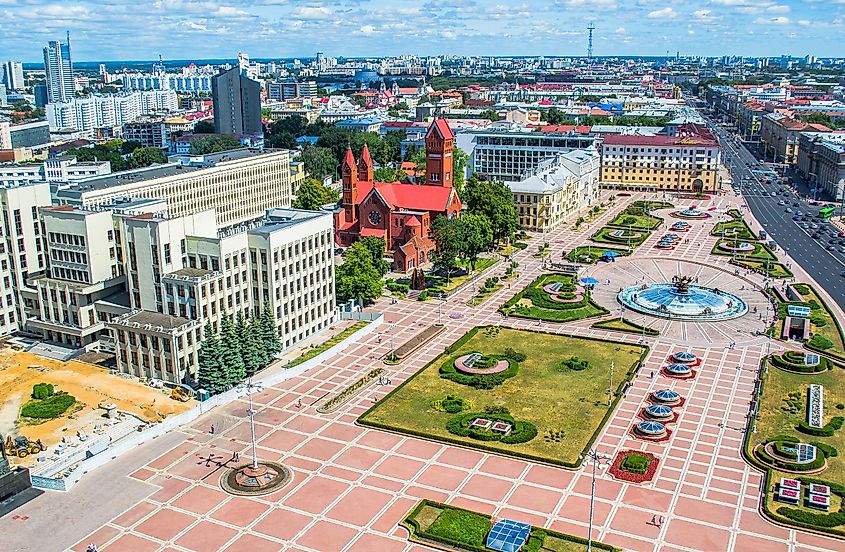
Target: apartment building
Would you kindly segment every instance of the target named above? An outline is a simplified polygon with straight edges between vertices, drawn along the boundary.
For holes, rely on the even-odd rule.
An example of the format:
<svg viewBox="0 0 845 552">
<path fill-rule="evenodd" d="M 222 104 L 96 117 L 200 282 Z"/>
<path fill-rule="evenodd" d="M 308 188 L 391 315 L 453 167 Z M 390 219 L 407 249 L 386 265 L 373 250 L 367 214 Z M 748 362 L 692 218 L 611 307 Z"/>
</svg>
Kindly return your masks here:
<svg viewBox="0 0 845 552">
<path fill-rule="evenodd" d="M 122 130 L 122 138 L 127 141 L 132 141 L 137 142 L 146 147 L 155 147 L 163 149 L 169 148 L 170 142 L 166 124 L 164 120 L 150 119 L 138 120 L 123 125 Z"/>
<path fill-rule="evenodd" d="M 211 209 L 215 209 L 218 225 L 227 226 L 247 222 L 262 216 L 268 207 L 289 207 L 291 199 L 290 158 L 288 150 L 275 150 L 239 149 L 201 156 L 173 156 L 168 164 L 92 178 L 78 181 L 56 193 L 56 201 L 88 209 L 102 208 L 120 198 L 151 199 L 156 198 L 166 200 L 169 217 L 179 217 Z"/>
<path fill-rule="evenodd" d="M 760 129 L 760 140 L 764 149 L 764 157 L 769 157 L 776 163 L 782 163 L 792 166 L 797 165 L 799 152 L 799 137 L 802 132 L 829 132 L 830 129 L 822 125 L 809 123 L 793 118 L 783 113 L 775 112 L 763 116 Z"/>
<path fill-rule="evenodd" d="M 14 186 L 27 183 L 44 181 L 51 182 L 66 182 L 111 174 L 110 161 L 78 162 L 77 158 L 72 156 L 63 156 L 55 158 L 47 159 L 42 163 L 10 164 L 0 164 L 0 186 Z"/>
<path fill-rule="evenodd" d="M 45 121 L 34 121 L 14 124 L 8 121 L 0 121 L 0 149 L 34 148 L 38 147 L 45 148 L 51 143 L 49 128 L 49 124 Z"/>
<path fill-rule="evenodd" d="M 556 228 L 570 216 L 590 206 L 597 197 L 599 189 L 599 155 L 595 147 L 584 150 L 574 150 L 549 159 L 543 162 L 523 180 L 507 183 L 512 192 L 514 202 L 521 227 L 527 230 L 545 232 Z"/>
<path fill-rule="evenodd" d="M 40 273 L 46 268 L 46 247 L 44 239 L 44 229 L 38 213 L 39 207 L 50 206 L 50 185 L 44 181 L 39 183 L 0 184 L 0 217 L 3 221 L 0 225 L 0 281 L 3 285 L 0 289 L 0 336 L 5 336 L 24 328 L 26 319 L 23 294 L 27 291 L 27 279 L 30 273 Z"/>
<path fill-rule="evenodd" d="M 841 202 L 845 199 L 845 133 L 841 132 L 822 133 L 818 132 L 801 132 L 799 138 L 797 167 L 800 174 L 810 182 L 811 187 L 815 187 L 831 196 L 835 200 Z"/>
<path fill-rule="evenodd" d="M 153 90 L 149 91 L 75 98 L 62 102 L 49 102 L 46 107 L 46 115 L 51 130 L 70 129 L 81 131 L 91 131 L 104 127 L 118 127 L 135 120 L 144 115 L 172 112 L 178 110 L 178 96 L 171 90 L 164 91 Z"/>
<path fill-rule="evenodd" d="M 601 186 L 607 188 L 647 191 L 671 191 L 691 193 L 715 193 L 722 187 L 719 172 L 721 157 L 719 144 L 708 128 L 698 125 L 681 125 L 676 136 L 657 135 L 653 136 L 621 135 L 607 135 L 601 147 Z"/>
<path fill-rule="evenodd" d="M 308 81 L 306 82 L 267 82 L 265 86 L 267 94 L 267 99 L 275 101 L 285 101 L 297 98 L 314 98 L 318 95 L 317 91 L 318 87 L 315 81 Z"/>
</svg>

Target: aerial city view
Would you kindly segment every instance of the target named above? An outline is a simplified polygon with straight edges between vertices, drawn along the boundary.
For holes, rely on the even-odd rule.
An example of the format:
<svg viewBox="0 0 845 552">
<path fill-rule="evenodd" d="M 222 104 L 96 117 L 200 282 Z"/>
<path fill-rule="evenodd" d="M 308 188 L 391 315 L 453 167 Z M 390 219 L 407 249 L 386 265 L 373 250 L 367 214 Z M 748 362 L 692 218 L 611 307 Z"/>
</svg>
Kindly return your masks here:
<svg viewBox="0 0 845 552">
<path fill-rule="evenodd" d="M 240 0 L 236 1 L 0 0 L 0 552 L 342 552 L 845 551 L 845 3 L 841 0 L 704 0 L 700 2 L 585 0 Z"/>
</svg>

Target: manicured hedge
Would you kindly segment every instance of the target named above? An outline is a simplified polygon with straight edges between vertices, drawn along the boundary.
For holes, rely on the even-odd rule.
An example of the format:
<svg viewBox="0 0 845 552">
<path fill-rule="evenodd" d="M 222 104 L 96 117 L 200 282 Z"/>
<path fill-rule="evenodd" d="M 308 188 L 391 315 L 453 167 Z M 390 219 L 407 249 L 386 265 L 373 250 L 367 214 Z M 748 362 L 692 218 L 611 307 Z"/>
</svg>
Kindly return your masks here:
<svg viewBox="0 0 845 552">
<path fill-rule="evenodd" d="M 464 437 L 469 437 L 481 441 L 497 441 L 507 444 L 518 444 L 528 442 L 537 436 L 538 431 L 532 423 L 526 421 L 516 420 L 509 414 L 503 413 L 474 412 L 454 416 L 447 421 L 446 428 L 452 434 Z M 507 435 L 492 431 L 467 427 L 477 418 L 481 418 L 513 424 L 512 432 Z"/>
<path fill-rule="evenodd" d="M 755 450 L 755 453 L 763 463 L 769 466 L 789 471 L 813 471 L 819 469 L 825 465 L 825 458 L 824 454 L 817 454 L 815 460 L 809 463 L 800 464 L 796 462 L 792 462 L 776 458 L 770 455 L 761 447 Z"/>
<path fill-rule="evenodd" d="M 815 334 L 807 343 L 808 347 L 819 350 L 825 351 L 833 347 L 833 342 L 829 339 L 819 334 Z"/>
<path fill-rule="evenodd" d="M 26 417 L 40 419 L 51 419 L 59 417 L 61 415 L 76 402 L 75 396 L 67 394 L 58 394 L 39 401 L 31 401 L 24 405 L 20 413 L 21 417 Z"/>
<path fill-rule="evenodd" d="M 442 377 L 461 384 L 470 386 L 477 389 L 491 389 L 502 383 L 507 379 L 514 377 L 518 372 L 518 363 L 508 359 L 500 355 L 490 355 L 489 358 L 495 361 L 502 360 L 506 360 L 509 365 L 507 369 L 502 372 L 487 374 L 466 374 L 458 371 L 454 364 L 457 358 L 464 355 L 459 355 L 448 359 L 440 368 L 439 372 Z"/>
<path fill-rule="evenodd" d="M 37 400 L 44 399 L 48 398 L 54 394 L 54 388 L 53 384 L 45 383 L 40 383 L 33 386 L 32 394 L 32 398 Z"/>
<path fill-rule="evenodd" d="M 812 427 L 804 421 L 799 422 L 799 424 L 796 429 L 801 432 L 810 435 L 820 437 L 830 437 L 834 435 L 835 431 L 841 428 L 845 419 L 842 417 L 833 417 L 824 427 L 820 428 Z"/>
<path fill-rule="evenodd" d="M 783 355 L 772 355 L 770 359 L 772 364 L 777 367 L 788 371 L 804 373 L 816 373 L 826 371 L 829 367 L 829 361 L 825 357 L 820 358 L 820 363 L 815 366 L 803 365 L 803 354 L 789 351 Z M 801 356 L 799 361 L 793 355 L 787 356 L 790 353 Z"/>
</svg>

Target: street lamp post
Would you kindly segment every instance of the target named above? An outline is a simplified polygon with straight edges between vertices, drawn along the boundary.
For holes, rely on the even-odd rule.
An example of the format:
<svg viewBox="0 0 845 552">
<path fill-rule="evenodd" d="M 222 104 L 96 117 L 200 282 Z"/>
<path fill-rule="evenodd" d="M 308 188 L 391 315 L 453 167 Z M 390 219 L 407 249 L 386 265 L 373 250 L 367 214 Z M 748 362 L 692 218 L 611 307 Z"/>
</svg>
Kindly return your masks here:
<svg viewBox="0 0 845 552">
<path fill-rule="evenodd" d="M 590 499 L 589 522 L 588 535 L 587 552 L 592 552 L 592 533 L 593 525 L 594 503 L 596 484 L 596 468 L 599 463 L 609 463 L 610 457 L 606 455 L 598 453 L 595 449 L 591 449 L 585 454 L 583 453 L 579 455 L 581 459 L 588 458 L 592 460 L 593 467 L 592 472 L 591 495 Z"/>
<path fill-rule="evenodd" d="M 608 407 L 612 406 L 613 394 L 613 375 L 615 366 L 614 361 L 611 361 L 610 368 L 610 384 L 608 390 Z"/>
<path fill-rule="evenodd" d="M 254 416 L 256 412 L 253 406 L 252 393 L 255 391 L 261 391 L 264 387 L 259 383 L 253 383 L 251 376 L 247 381 L 241 384 L 241 389 L 246 390 L 248 399 L 249 408 L 248 412 L 250 424 L 251 434 L 252 458 L 251 465 L 253 469 L 258 469 L 257 448 L 257 444 L 254 421 Z"/>
</svg>

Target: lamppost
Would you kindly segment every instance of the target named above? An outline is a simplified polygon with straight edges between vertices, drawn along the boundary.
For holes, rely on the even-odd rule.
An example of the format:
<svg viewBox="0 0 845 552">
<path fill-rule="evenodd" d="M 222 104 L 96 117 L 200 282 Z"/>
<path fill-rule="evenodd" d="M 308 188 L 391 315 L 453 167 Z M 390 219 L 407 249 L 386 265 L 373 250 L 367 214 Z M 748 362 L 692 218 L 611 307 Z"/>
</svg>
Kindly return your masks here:
<svg viewBox="0 0 845 552">
<path fill-rule="evenodd" d="M 248 412 L 251 432 L 252 460 L 251 466 L 254 470 L 258 468 L 257 449 L 257 444 L 254 421 L 254 416 L 256 412 L 253 407 L 252 393 L 255 391 L 259 391 L 263 390 L 263 385 L 259 383 L 253 383 L 251 376 L 247 381 L 239 385 L 239 388 L 246 391 L 248 399 L 249 408 Z"/>
<path fill-rule="evenodd" d="M 590 449 L 586 454 L 582 453 L 578 457 L 583 460 L 587 458 L 591 459 L 593 464 L 591 490 L 588 535 L 587 552 L 592 552 L 592 535 L 593 523 L 594 503 L 596 483 L 596 466 L 599 464 L 609 464 L 610 457 L 606 455 L 598 453 L 596 449 Z"/>
<path fill-rule="evenodd" d="M 613 394 L 613 376 L 615 364 L 614 361 L 611 361 L 610 368 L 610 384 L 608 390 L 608 407 L 612 406 Z"/>
</svg>

